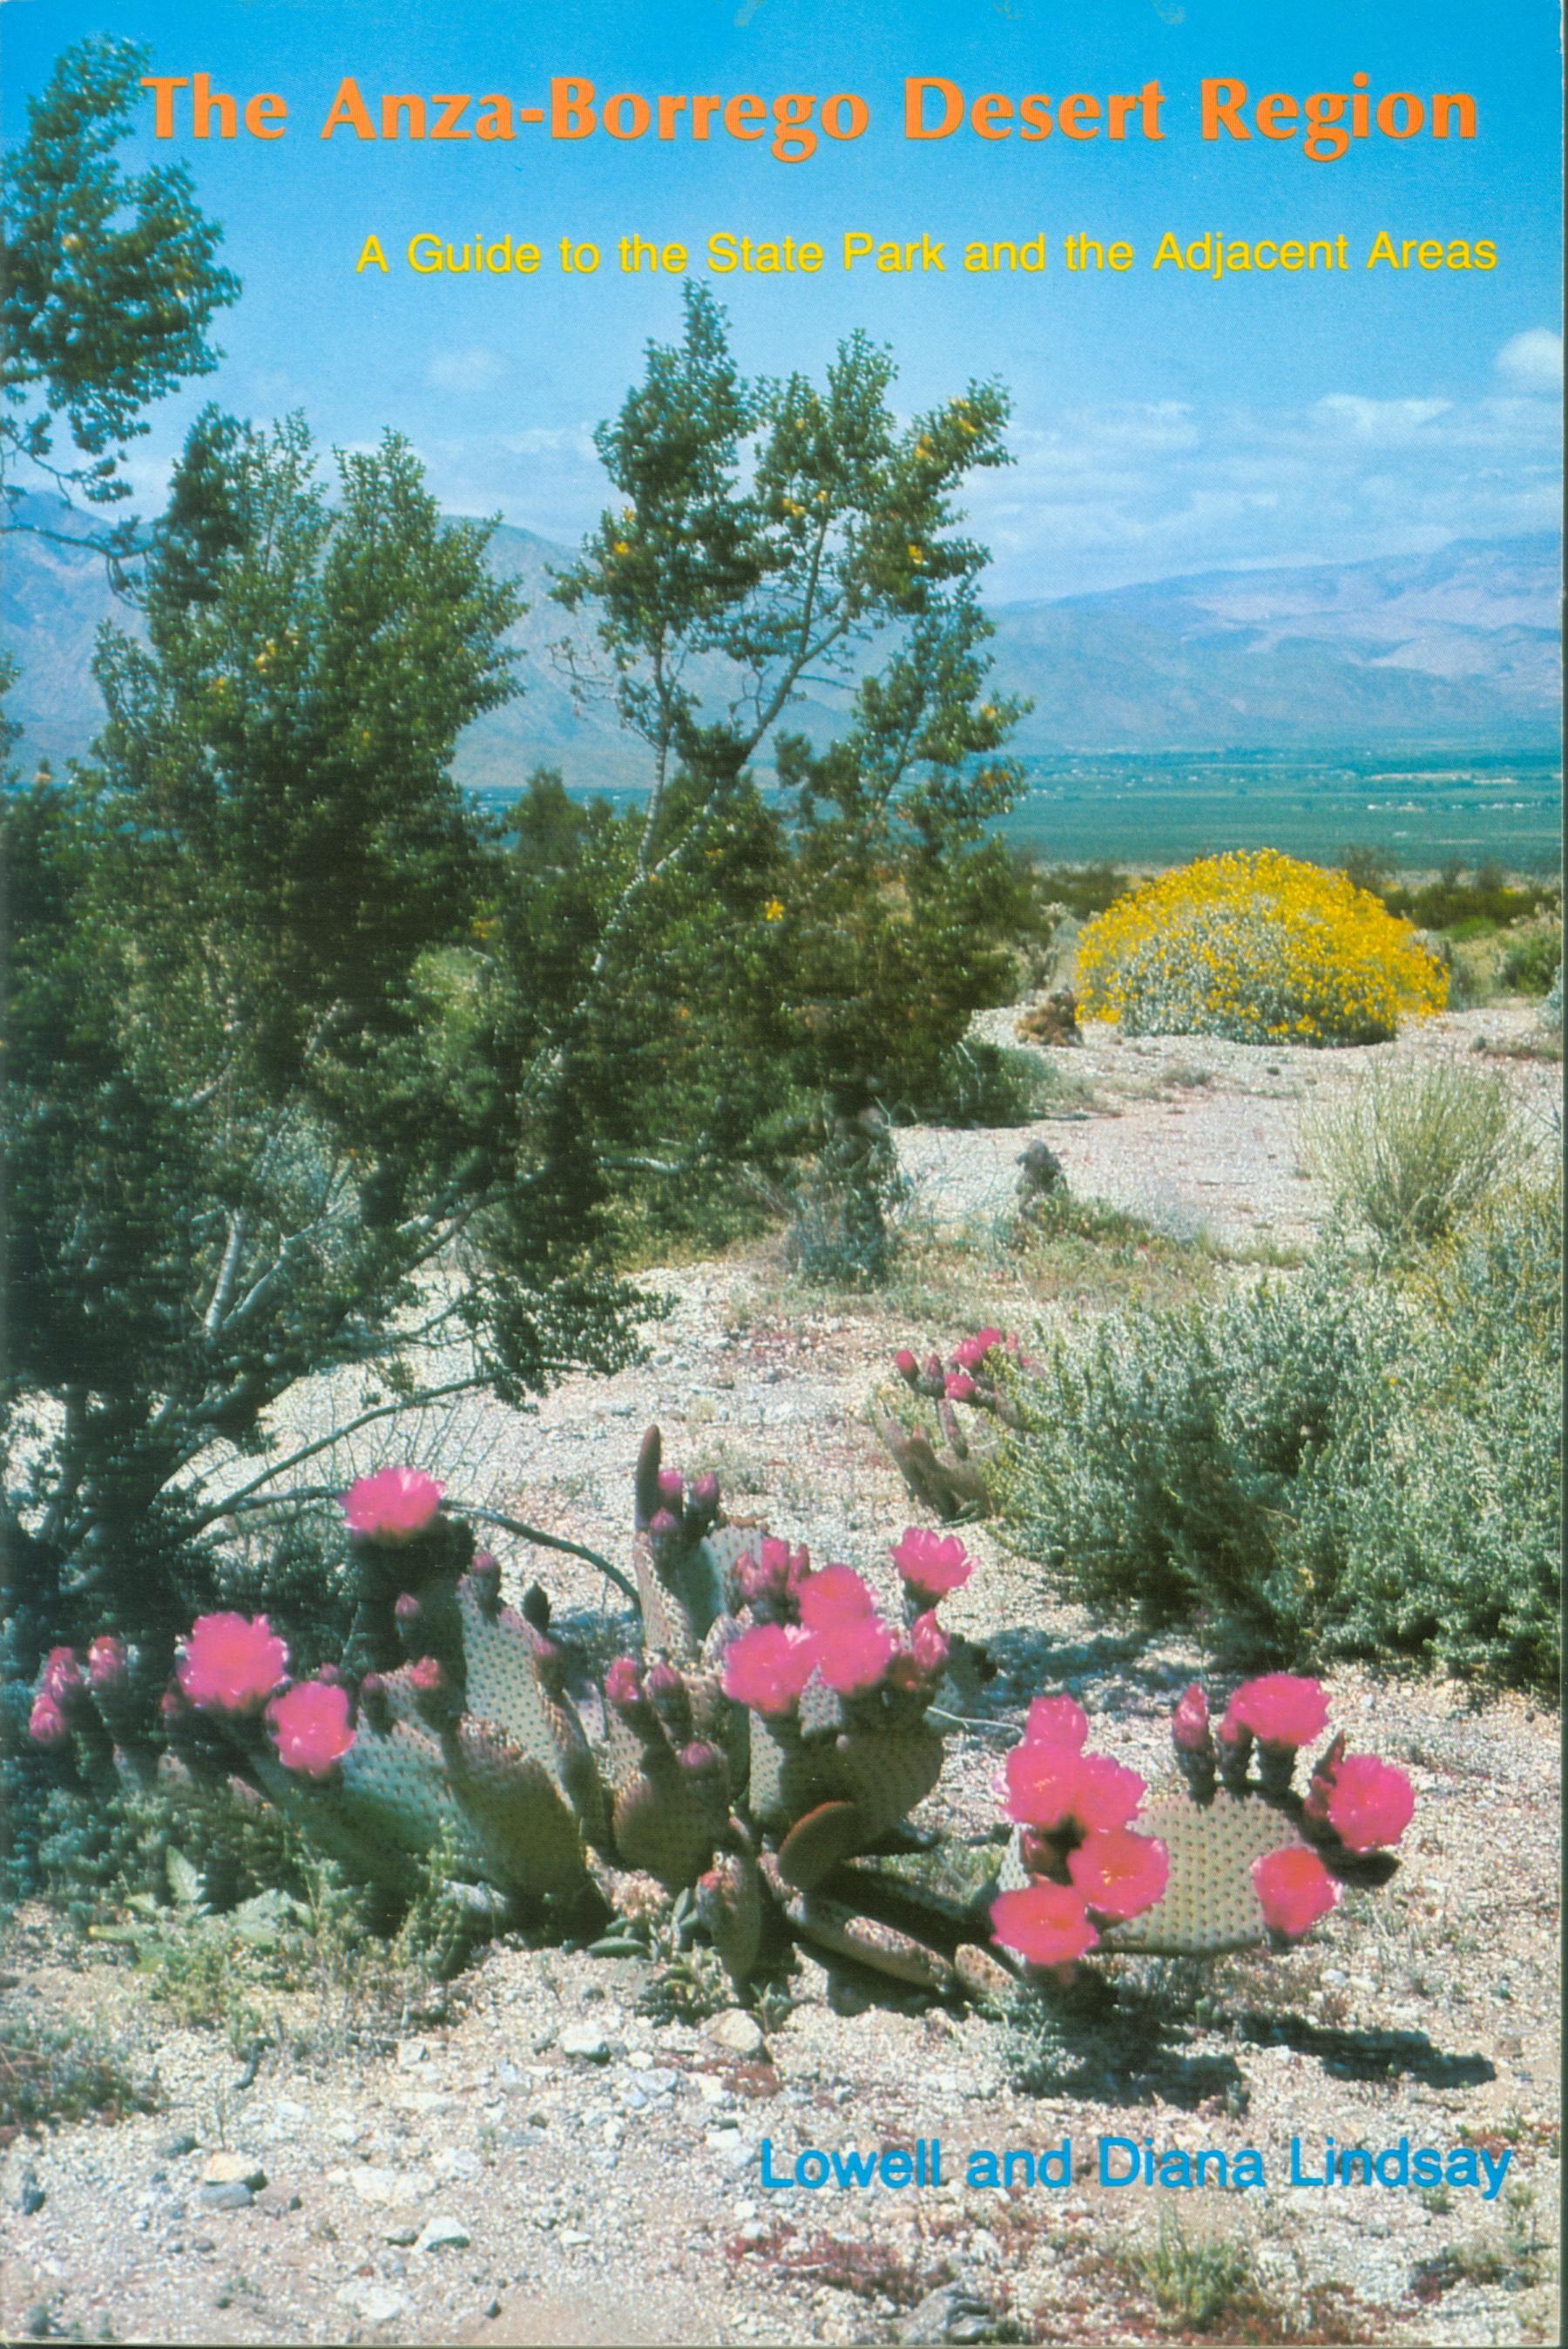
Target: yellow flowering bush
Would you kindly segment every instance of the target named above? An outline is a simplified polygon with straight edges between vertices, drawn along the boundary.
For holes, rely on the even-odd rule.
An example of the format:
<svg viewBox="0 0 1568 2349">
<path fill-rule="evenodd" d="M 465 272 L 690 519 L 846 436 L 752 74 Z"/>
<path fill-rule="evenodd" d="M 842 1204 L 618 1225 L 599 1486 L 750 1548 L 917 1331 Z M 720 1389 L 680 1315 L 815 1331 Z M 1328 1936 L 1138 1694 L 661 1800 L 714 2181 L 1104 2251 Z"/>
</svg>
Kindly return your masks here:
<svg viewBox="0 0 1568 2349">
<path fill-rule="evenodd" d="M 1077 957 L 1080 1009 L 1090 1018 L 1119 1023 L 1126 1033 L 1208 1034 L 1244 1042 L 1346 1044 L 1384 1040 L 1396 1033 L 1402 1015 L 1428 1016 L 1444 1008 L 1447 973 L 1413 928 L 1346 876 L 1265 849 L 1203 859 L 1160 876 L 1114 903 L 1085 928 Z"/>
</svg>

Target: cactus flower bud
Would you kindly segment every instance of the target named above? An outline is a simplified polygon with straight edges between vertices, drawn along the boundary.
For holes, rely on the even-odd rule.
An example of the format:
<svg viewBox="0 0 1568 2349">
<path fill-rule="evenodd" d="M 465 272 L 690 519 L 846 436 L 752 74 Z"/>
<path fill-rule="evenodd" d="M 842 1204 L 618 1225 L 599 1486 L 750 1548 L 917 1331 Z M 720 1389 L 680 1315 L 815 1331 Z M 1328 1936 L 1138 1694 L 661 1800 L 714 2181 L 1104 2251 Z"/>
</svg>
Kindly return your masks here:
<svg viewBox="0 0 1568 2349">
<path fill-rule="evenodd" d="M 604 1692 L 607 1701 L 619 1711 L 626 1711 L 645 1702 L 642 1677 L 636 1659 L 629 1655 L 623 1655 L 611 1663 L 605 1678 Z"/>
<path fill-rule="evenodd" d="M 395 1604 L 395 1617 L 399 1625 L 411 1625 L 417 1622 L 422 1611 L 421 1603 L 418 1596 L 408 1591 L 399 1595 Z"/>
<path fill-rule="evenodd" d="M 687 1502 L 688 1516 L 705 1527 L 711 1525 L 718 1515 L 720 1496 L 719 1482 L 717 1475 L 710 1473 L 695 1480 L 691 1486 Z"/>
<path fill-rule="evenodd" d="M 919 1366 L 916 1357 L 911 1350 L 906 1348 L 898 1350 L 893 1358 L 895 1367 L 900 1376 L 912 1386 L 917 1383 L 919 1376 Z"/>
<path fill-rule="evenodd" d="M 1212 1744 L 1207 1700 L 1202 1686 L 1195 1682 L 1189 1686 L 1174 1710 L 1171 1719 L 1172 1743 L 1179 1753 L 1197 1754 L 1211 1751 Z"/>
<path fill-rule="evenodd" d="M 693 1740 L 683 1748 L 678 1757 L 680 1769 L 688 1778 L 707 1779 L 721 1775 L 727 1767 L 723 1755 L 712 1744 L 703 1740 Z"/>
<path fill-rule="evenodd" d="M 391 1720 L 389 1698 L 385 1678 L 377 1672 L 368 1672 L 361 1679 L 358 1690 L 359 1707 L 362 1714 L 378 1733 L 385 1733 Z"/>
<path fill-rule="evenodd" d="M 950 1654 L 950 1642 L 934 1610 L 929 1609 L 917 1616 L 910 1630 L 910 1650 L 914 1661 L 923 1675 L 934 1681 L 939 1679 L 946 1669 Z"/>
<path fill-rule="evenodd" d="M 645 1685 L 647 1695 L 656 1703 L 677 1698 L 685 1693 L 685 1683 L 679 1671 L 665 1659 L 659 1658 L 649 1670 Z"/>
<path fill-rule="evenodd" d="M 88 1651 L 88 1678 L 94 1690 L 103 1692 L 122 1687 L 128 1676 L 129 1660 L 125 1642 L 116 1635 L 107 1634 L 95 1639 Z"/>
<path fill-rule="evenodd" d="M 59 1704 L 81 1688 L 80 1662 L 74 1649 L 68 1646 L 56 1646 L 46 1659 L 40 1688 Z"/>
<path fill-rule="evenodd" d="M 69 1733 L 65 1715 L 57 1698 L 46 1688 L 40 1691 L 35 1700 L 29 1715 L 28 1734 L 34 1742 L 46 1748 L 56 1747 L 66 1742 Z"/>
<path fill-rule="evenodd" d="M 438 1660 L 432 1656 L 426 1655 L 419 1658 L 409 1668 L 409 1680 L 412 1686 L 422 1694 L 435 1694 L 448 1686 L 447 1676 Z"/>
<path fill-rule="evenodd" d="M 944 1392 L 947 1400 L 954 1402 L 968 1402 L 974 1400 L 977 1391 L 975 1380 L 965 1371 L 945 1373 L 944 1384 Z"/>
<path fill-rule="evenodd" d="M 655 1546 L 678 1535 L 680 1527 L 677 1520 L 668 1508 L 661 1506 L 651 1518 L 646 1528 L 649 1538 Z"/>
<path fill-rule="evenodd" d="M 684 1505 L 685 1484 L 683 1476 L 679 1471 L 666 1468 L 660 1471 L 657 1477 L 657 1489 L 662 1503 L 675 1515 L 678 1516 Z"/>
</svg>

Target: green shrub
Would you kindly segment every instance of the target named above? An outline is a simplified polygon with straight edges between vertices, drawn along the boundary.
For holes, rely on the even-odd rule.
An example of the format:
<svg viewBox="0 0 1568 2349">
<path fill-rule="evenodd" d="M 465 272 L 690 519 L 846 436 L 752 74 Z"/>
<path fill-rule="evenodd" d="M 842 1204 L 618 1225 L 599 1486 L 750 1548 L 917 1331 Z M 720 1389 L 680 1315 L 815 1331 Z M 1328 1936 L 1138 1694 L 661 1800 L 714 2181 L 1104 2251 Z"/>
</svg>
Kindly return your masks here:
<svg viewBox="0 0 1568 2349">
<path fill-rule="evenodd" d="M 1019 1383 L 1026 1426 L 1003 1446 L 990 1476 L 1010 1537 L 1091 1607 L 1158 1623 L 1198 1622 L 1241 1660 L 1293 1664 L 1344 1655 L 1399 1659 L 1553 1692 L 1559 1671 L 1560 1181 L 1511 1190 L 1414 1274 L 1325 1250 L 1298 1275 L 1212 1306 L 1140 1315 L 1117 1314 L 1045 1346 L 1036 1377 Z"/>
<path fill-rule="evenodd" d="M 965 1040 L 947 1055 L 933 1085 L 911 1107 L 918 1122 L 958 1126 L 1003 1127 L 1030 1123 L 1068 1100 L 1076 1101 L 1085 1090 L 1081 1082 L 1061 1075 L 1034 1051 L 982 1040 Z"/>
<path fill-rule="evenodd" d="M 1545 998 L 1561 970 L 1563 960 L 1563 935 L 1560 926 L 1554 925 L 1549 927 L 1526 931 L 1509 943 L 1503 965 L 1503 977 L 1507 985 L 1520 993 Z"/>
<path fill-rule="evenodd" d="M 1501 1077 L 1441 1061 L 1414 1071 L 1383 1067 L 1368 1071 L 1349 1092 L 1323 1098 L 1302 1124 L 1304 1154 L 1336 1206 L 1386 1247 L 1426 1246 L 1443 1237 L 1520 1165 L 1523 1145 L 1517 1131 L 1511 1092 Z"/>
</svg>

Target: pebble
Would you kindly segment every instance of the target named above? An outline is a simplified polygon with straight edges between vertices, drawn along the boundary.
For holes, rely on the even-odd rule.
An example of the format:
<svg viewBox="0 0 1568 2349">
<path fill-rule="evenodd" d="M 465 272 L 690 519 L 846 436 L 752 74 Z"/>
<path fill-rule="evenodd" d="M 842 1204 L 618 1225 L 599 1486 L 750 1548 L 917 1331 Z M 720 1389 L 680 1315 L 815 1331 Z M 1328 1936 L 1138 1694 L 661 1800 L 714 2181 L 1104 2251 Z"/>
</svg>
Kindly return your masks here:
<svg viewBox="0 0 1568 2349">
<path fill-rule="evenodd" d="M 185 2158 L 198 2149 L 198 2139 L 190 2131 L 177 2131 L 158 2141 L 155 2150 L 160 2158 L 170 2159 Z"/>
<path fill-rule="evenodd" d="M 391 2322 L 407 2312 L 412 2307 L 408 2295 L 387 2285 L 356 2281 L 341 2288 L 335 2296 L 339 2303 L 351 2308 L 367 2323 L 377 2324 Z"/>
<path fill-rule="evenodd" d="M 253 2199 L 253 2189 L 240 2179 L 222 2182 L 204 2183 L 200 2189 L 199 2200 L 204 2209 L 218 2210 L 235 2210 L 251 2208 Z"/>
<path fill-rule="evenodd" d="M 449 2216 L 438 2216 L 431 2219 L 418 2238 L 414 2247 L 418 2251 L 431 2253 L 443 2249 L 459 2250 L 469 2247 L 471 2239 L 468 2230 L 459 2220 Z"/>
<path fill-rule="evenodd" d="M 204 2188 L 241 2183 L 253 2192 L 261 2190 L 267 2184 L 266 2172 L 253 2158 L 235 2152 L 220 2152 L 210 2157 L 202 2168 L 201 2178 Z"/>
<path fill-rule="evenodd" d="M 743 2009 L 737 2007 L 725 2010 L 713 2017 L 705 2026 L 705 2035 L 720 2047 L 744 2059 L 755 2059 L 765 2055 L 767 2051 L 764 2034 L 755 2017 Z"/>
<path fill-rule="evenodd" d="M 572 2024 L 560 2032 L 558 2043 L 560 2052 L 569 2059 L 580 2062 L 599 2064 L 608 2061 L 611 2052 L 610 2044 L 602 2031 L 589 2024 Z"/>
<path fill-rule="evenodd" d="M 405 2172 L 370 2165 L 357 2165 L 348 2172 L 348 2183 L 361 2200 L 372 2206 L 383 2206 L 420 2200 L 431 2191 L 435 2182 L 428 2173 L 412 2170 Z"/>
</svg>

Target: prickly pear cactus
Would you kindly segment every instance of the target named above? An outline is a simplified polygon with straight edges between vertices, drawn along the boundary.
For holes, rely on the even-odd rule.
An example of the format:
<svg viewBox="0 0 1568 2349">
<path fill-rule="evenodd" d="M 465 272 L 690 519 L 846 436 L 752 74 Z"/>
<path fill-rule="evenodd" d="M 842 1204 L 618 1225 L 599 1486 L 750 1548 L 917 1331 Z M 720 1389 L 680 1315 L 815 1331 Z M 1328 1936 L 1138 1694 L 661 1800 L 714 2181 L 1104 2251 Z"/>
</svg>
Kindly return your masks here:
<svg viewBox="0 0 1568 2349">
<path fill-rule="evenodd" d="M 1149 1804 L 1138 1816 L 1139 1831 L 1163 1842 L 1169 1857 L 1169 1875 L 1163 1897 L 1140 1916 L 1102 1929 L 1103 1947 L 1153 1955 L 1212 1957 L 1256 1946 L 1269 1940 L 1269 1925 L 1251 1872 L 1253 1863 L 1282 1848 L 1309 1848 L 1286 1817 L 1259 1795 L 1236 1797 L 1220 1792 L 1207 1807 L 1200 1807 L 1182 1793 Z"/>
<path fill-rule="evenodd" d="M 1243 1684 L 1213 1728 L 1204 1691 L 1194 1682 L 1174 1710 L 1171 1733 L 1185 1789 L 1150 1800 L 1139 1775 L 1087 1748 L 1088 1716 L 1067 1696 L 1037 1701 L 1023 1741 L 1006 1758 L 1007 1813 L 1016 1823 L 991 1912 L 996 1940 L 1027 1969 L 1063 1978 L 1083 1959 L 1120 1952 L 1202 1958 L 1299 1940 L 1336 1906 L 1345 1877 L 1385 1880 L 1395 1866 L 1389 1850 L 1411 1818 L 1415 1798 L 1407 1774 L 1370 1755 L 1347 1755 L 1343 1735 L 1322 1749 L 1303 1797 L 1293 1785 L 1297 1755 L 1327 1725 L 1328 1699 L 1317 1682 L 1277 1672 Z"/>
</svg>

